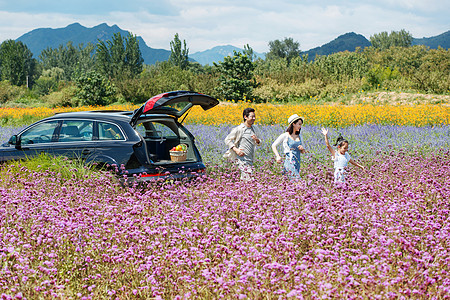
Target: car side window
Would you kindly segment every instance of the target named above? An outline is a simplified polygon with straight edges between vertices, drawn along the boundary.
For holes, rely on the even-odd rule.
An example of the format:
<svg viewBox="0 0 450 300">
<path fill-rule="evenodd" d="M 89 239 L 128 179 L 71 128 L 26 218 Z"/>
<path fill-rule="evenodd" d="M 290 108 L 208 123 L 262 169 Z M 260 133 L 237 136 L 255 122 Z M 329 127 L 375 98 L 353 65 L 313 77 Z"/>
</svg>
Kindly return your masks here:
<svg viewBox="0 0 450 300">
<path fill-rule="evenodd" d="M 98 128 L 99 140 L 125 140 L 125 138 L 122 132 L 118 126 L 114 124 L 110 123 L 103 122 L 99 122 L 98 124 Z"/>
<path fill-rule="evenodd" d="M 22 144 L 34 144 L 47 143 L 52 142 L 55 132 L 55 131 L 58 126 L 58 121 L 50 121 L 48 122 L 43 122 L 36 125 L 21 134 L 20 139 Z"/>
<path fill-rule="evenodd" d="M 93 121 L 77 120 L 65 120 L 62 125 L 59 136 L 59 142 L 69 142 L 92 141 L 93 133 Z"/>
</svg>

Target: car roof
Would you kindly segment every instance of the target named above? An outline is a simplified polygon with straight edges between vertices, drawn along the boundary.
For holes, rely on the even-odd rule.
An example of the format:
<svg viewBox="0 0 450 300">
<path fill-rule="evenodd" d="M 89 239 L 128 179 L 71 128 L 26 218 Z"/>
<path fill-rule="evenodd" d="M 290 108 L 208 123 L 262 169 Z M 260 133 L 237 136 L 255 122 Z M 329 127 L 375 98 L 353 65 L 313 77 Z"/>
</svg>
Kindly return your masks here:
<svg viewBox="0 0 450 300">
<path fill-rule="evenodd" d="M 104 111 L 85 111 L 69 112 L 57 113 L 53 116 L 49 118 L 51 118 L 78 117 L 86 117 L 91 118 L 95 117 L 108 118 L 117 118 L 124 119 L 129 118 L 129 117 L 132 113 L 132 111 L 118 111 L 106 110 Z"/>
<path fill-rule="evenodd" d="M 96 111 L 85 111 L 71 112 L 57 113 L 53 116 L 46 118 L 49 119 L 72 118 L 82 118 L 110 120 L 118 120 L 122 121 L 129 122 L 134 111 L 109 110 L 98 110 Z M 143 118 L 154 117 L 159 118 L 164 117 L 173 119 L 174 117 L 170 115 L 164 114 L 147 114 L 143 116 Z"/>
</svg>

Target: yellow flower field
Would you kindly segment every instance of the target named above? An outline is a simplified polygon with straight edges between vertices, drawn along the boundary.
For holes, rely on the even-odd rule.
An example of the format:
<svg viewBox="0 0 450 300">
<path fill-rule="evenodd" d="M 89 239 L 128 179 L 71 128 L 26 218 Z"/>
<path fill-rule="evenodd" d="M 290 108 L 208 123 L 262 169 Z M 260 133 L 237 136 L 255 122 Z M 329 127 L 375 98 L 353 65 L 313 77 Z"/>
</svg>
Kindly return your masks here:
<svg viewBox="0 0 450 300">
<path fill-rule="evenodd" d="M 240 104 L 222 103 L 216 107 L 206 112 L 199 107 L 193 108 L 183 123 L 212 125 L 227 124 L 239 124 L 242 120 L 242 110 L 249 106 L 255 108 L 257 117 L 257 124 L 285 124 L 288 117 L 295 113 L 304 117 L 305 124 L 337 127 L 366 124 L 405 125 L 423 126 L 430 125 L 448 125 L 450 121 L 450 107 L 443 105 L 417 105 L 413 106 L 383 105 L 353 105 L 349 106 L 329 105 L 283 105 L 238 103 Z M 115 105 L 104 107 L 94 107 L 60 108 L 0 108 L 0 119 L 5 120 L 15 119 L 20 120 L 34 120 L 44 118 L 60 112 L 95 110 L 134 110 L 140 105 Z"/>
<path fill-rule="evenodd" d="M 450 122 L 450 106 L 427 105 L 407 106 L 393 106 L 359 105 L 345 106 L 323 105 L 293 105 L 253 104 L 243 103 L 241 104 L 222 104 L 210 110 L 205 112 L 200 108 L 195 108 L 188 116 L 185 122 L 192 123 L 200 123 L 209 125 L 228 124 L 239 124 L 242 120 L 242 110 L 249 106 L 255 108 L 257 117 L 257 123 L 270 125 L 271 124 L 285 124 L 289 116 L 296 113 L 304 118 L 305 124 L 316 125 L 324 125 L 333 127 L 337 127 L 366 124 L 409 125 L 419 126 L 434 125 L 448 125 Z"/>
</svg>

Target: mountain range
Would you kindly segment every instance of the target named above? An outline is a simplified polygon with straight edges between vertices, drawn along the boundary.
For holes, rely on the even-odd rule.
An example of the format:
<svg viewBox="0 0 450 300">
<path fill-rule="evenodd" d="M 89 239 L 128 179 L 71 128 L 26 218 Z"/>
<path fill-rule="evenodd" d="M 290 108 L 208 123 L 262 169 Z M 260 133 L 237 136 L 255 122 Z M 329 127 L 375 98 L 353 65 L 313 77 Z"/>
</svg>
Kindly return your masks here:
<svg viewBox="0 0 450 300">
<path fill-rule="evenodd" d="M 332 41 L 322 46 L 311 49 L 302 53 L 308 55 L 309 59 L 314 59 L 316 55 L 329 55 L 337 52 L 348 51 L 355 51 L 356 48 L 359 47 L 362 49 L 371 46 L 371 42 L 362 35 L 352 32 L 341 35 Z"/>
<path fill-rule="evenodd" d="M 207 64 L 211 65 L 215 62 L 222 61 L 224 57 L 229 56 L 234 56 L 234 51 L 239 52 L 243 50 L 243 49 L 230 45 L 226 45 L 224 46 L 216 46 L 211 49 L 194 53 L 188 56 L 203 65 L 207 65 Z M 264 59 L 266 54 L 256 53 L 255 52 L 256 58 L 260 58 Z"/>
<path fill-rule="evenodd" d="M 115 33 L 119 33 L 123 36 L 128 36 L 128 31 L 121 29 L 116 25 L 110 26 L 105 23 L 100 24 L 91 28 L 85 27 L 78 23 L 74 23 L 67 26 L 68 27 L 54 29 L 50 28 L 41 28 L 35 29 L 19 37 L 16 41 L 21 41 L 28 47 L 35 57 L 39 57 L 40 52 L 47 48 L 57 48 L 61 45 L 65 46 L 70 40 L 74 46 L 81 44 L 86 45 L 89 43 L 97 44 L 98 41 L 106 41 L 111 39 Z M 370 46 L 370 41 L 363 36 L 354 32 L 346 33 L 323 45 L 303 52 L 301 54 L 308 54 L 309 59 L 313 59 L 317 55 L 327 55 L 338 52 L 345 51 L 353 51 L 358 47 L 362 48 Z M 190 60 L 194 60 L 203 65 L 211 65 L 215 62 L 222 61 L 225 56 L 233 55 L 233 51 L 242 51 L 243 49 L 230 45 L 217 46 L 207 50 L 194 53 L 189 55 Z M 144 61 L 144 63 L 150 65 L 158 62 L 165 61 L 169 58 L 171 51 L 163 49 L 157 49 L 149 47 L 141 37 L 137 36 Z M 437 36 L 426 38 L 414 38 L 412 44 L 415 45 L 425 45 L 435 50 L 439 46 L 446 49 L 450 48 L 450 30 Z M 259 53 L 255 53 L 256 57 L 264 59 L 265 54 Z"/>
<path fill-rule="evenodd" d="M 74 46 L 81 44 L 87 45 L 88 43 L 97 44 L 98 40 L 105 42 L 112 39 L 112 38 L 115 33 L 119 33 L 123 36 L 127 36 L 129 32 L 125 30 L 120 29 L 117 25 L 109 26 L 105 23 L 100 24 L 94 27 L 90 28 L 85 27 L 78 23 L 75 23 L 63 28 L 51 29 L 53 28 L 41 28 L 35 29 L 19 37 L 16 41 L 20 41 L 26 44 L 35 57 L 38 57 L 42 50 L 46 49 L 48 47 L 53 48 L 57 48 L 61 45 L 65 46 L 70 40 Z M 160 61 L 164 61 L 168 59 L 171 52 L 164 49 L 155 49 L 148 46 L 142 38 L 138 35 L 139 46 L 145 63 L 150 65 Z"/>
</svg>

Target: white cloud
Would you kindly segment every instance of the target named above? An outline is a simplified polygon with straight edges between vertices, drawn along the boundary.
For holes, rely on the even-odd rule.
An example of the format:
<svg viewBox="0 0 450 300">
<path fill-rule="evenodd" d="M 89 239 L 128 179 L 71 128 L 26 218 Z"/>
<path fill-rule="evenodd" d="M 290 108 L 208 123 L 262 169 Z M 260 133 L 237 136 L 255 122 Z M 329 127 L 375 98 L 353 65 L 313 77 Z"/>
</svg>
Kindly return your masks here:
<svg viewBox="0 0 450 300">
<path fill-rule="evenodd" d="M 18 12 L 25 10 L 27 1 L 17 0 L 20 5 L 14 10 L 8 10 L 5 0 L 0 0 L 0 40 L 15 39 L 31 30 L 44 27 L 59 28 L 78 22 L 84 26 L 91 27 L 105 22 L 110 26 L 115 24 L 122 28 L 142 37 L 151 48 L 170 49 L 170 44 L 176 32 L 186 41 L 191 53 L 208 49 L 218 45 L 233 45 L 239 47 L 249 44 L 256 52 L 268 52 L 268 41 L 290 37 L 300 43 L 301 50 L 305 51 L 324 44 L 339 36 L 348 32 L 355 32 L 363 35 L 367 38 L 378 32 L 406 29 L 415 37 L 428 37 L 440 34 L 450 29 L 450 1 L 428 0 L 383 0 L 375 1 L 365 0 L 321 1 L 305 0 L 301 1 L 291 0 L 280 0 L 275 2 L 270 0 L 251 1 L 233 0 L 172 0 L 168 1 L 130 0 L 128 5 L 129 9 L 124 11 L 113 5 L 103 12 L 97 12 L 86 5 L 85 11 L 76 13 L 44 13 Z M 98 7 L 103 2 L 108 7 L 108 1 L 93 0 Z M 46 4 L 51 5 L 54 0 L 46 0 Z"/>
<path fill-rule="evenodd" d="M 8 39 L 16 39 L 22 35 L 34 29 L 41 28 L 47 28 L 64 27 L 74 22 L 73 17 L 57 14 L 33 14 L 22 12 L 10 12 L 0 11 L 0 41 Z"/>
<path fill-rule="evenodd" d="M 380 0 L 380 4 L 389 6 L 389 7 L 401 9 L 406 9 L 410 11 L 433 12 L 439 12 L 443 10 L 448 10 L 450 7 L 449 1 L 435 0 Z"/>
</svg>

